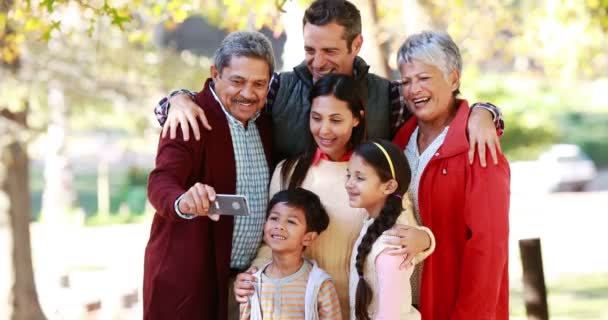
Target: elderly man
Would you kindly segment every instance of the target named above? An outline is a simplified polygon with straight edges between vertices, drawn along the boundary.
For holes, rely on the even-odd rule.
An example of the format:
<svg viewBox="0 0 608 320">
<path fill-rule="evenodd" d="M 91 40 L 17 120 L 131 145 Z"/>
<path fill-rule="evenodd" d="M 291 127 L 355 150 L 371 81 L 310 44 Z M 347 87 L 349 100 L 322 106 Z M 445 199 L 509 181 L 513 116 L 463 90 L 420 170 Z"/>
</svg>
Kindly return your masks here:
<svg viewBox="0 0 608 320">
<path fill-rule="evenodd" d="M 227 36 L 215 54 L 211 74 L 201 91 L 195 94 L 194 101 L 198 108 L 204 108 L 208 121 L 215 129 L 203 132 L 203 139 L 186 141 L 182 138 L 172 140 L 160 138 L 155 169 L 151 172 L 148 187 L 149 198 L 156 210 L 145 255 L 144 270 L 144 319 L 227 319 L 229 314 L 239 313 L 234 298 L 229 299 L 230 280 L 237 273 L 248 267 L 261 241 L 267 201 L 271 144 L 270 122 L 259 112 L 265 104 L 270 79 L 274 69 L 274 58 L 271 45 L 267 38 L 258 32 L 236 32 Z M 216 192 L 226 194 L 241 194 L 247 197 L 251 215 L 237 218 L 209 214 L 210 203 L 214 201 Z"/>
<path fill-rule="evenodd" d="M 267 109 L 271 115 L 273 124 L 276 160 L 297 155 L 303 151 L 304 143 L 302 138 L 307 132 L 307 114 L 310 109 L 308 97 L 313 82 L 329 72 L 350 75 L 361 82 L 363 88 L 367 88 L 367 126 L 369 137 L 376 138 L 391 139 L 401 124 L 412 115 L 400 98 L 399 86 L 401 82 L 391 82 L 367 71 L 370 67 L 358 55 L 363 44 L 361 15 L 358 9 L 350 1 L 316 0 L 308 7 L 303 18 L 303 28 L 305 60 L 291 71 L 274 75 L 268 94 Z M 471 109 L 471 116 L 468 125 L 470 147 L 469 158 L 472 163 L 476 147 L 481 164 L 485 167 L 486 145 L 496 164 L 497 158 L 496 153 L 500 150 L 496 128 L 503 129 L 499 110 L 491 104 L 475 104 Z M 170 131 L 172 138 L 180 122 L 185 135 L 188 131 L 188 123 L 194 128 L 195 137 L 200 138 L 196 117 L 205 118 L 203 111 L 195 106 L 189 98 L 185 89 L 171 93 L 172 99 L 163 98 L 155 110 L 160 123 L 167 122 L 163 130 L 163 135 Z M 169 99 L 172 105 L 169 110 Z"/>
</svg>

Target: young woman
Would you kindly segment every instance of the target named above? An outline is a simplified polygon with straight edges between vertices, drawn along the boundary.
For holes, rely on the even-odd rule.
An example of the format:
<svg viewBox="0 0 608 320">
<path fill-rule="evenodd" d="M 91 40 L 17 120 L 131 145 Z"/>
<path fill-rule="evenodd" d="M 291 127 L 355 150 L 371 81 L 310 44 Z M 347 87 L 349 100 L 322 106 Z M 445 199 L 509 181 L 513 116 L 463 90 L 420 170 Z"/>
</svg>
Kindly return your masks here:
<svg viewBox="0 0 608 320">
<path fill-rule="evenodd" d="M 421 261 L 434 250 L 433 234 L 428 228 L 416 227 L 428 235 L 426 244 L 427 249 L 414 257 L 411 264 L 403 265 L 404 258 L 387 254 L 391 246 L 384 241 L 382 233 L 398 223 L 417 226 L 411 205 L 406 192 L 410 183 L 411 173 L 406 158 L 398 147 L 387 141 L 380 140 L 364 143 L 356 148 L 347 168 L 347 179 L 345 186 L 348 193 L 350 205 L 355 208 L 364 208 L 367 214 L 362 229 L 354 247 L 350 265 L 350 293 L 351 319 L 374 320 L 386 319 L 401 320 L 420 319 L 420 314 L 412 305 L 410 278 L 414 269 L 412 265 Z"/>
</svg>

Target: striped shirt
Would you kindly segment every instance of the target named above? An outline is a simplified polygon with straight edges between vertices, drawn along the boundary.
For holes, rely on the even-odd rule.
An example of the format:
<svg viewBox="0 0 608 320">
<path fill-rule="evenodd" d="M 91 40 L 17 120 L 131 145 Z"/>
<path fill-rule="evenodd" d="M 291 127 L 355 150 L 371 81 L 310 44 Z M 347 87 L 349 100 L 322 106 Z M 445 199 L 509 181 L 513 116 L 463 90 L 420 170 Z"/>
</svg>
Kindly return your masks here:
<svg viewBox="0 0 608 320">
<path fill-rule="evenodd" d="M 259 114 L 249 120 L 246 127 L 227 111 L 215 93 L 213 87 L 210 87 L 212 93 L 226 114 L 232 139 L 236 168 L 236 193 L 246 196 L 250 211 L 249 216 L 235 216 L 230 267 L 236 269 L 244 269 L 248 267 L 255 256 L 258 248 L 262 241 L 263 231 L 263 226 L 265 222 L 265 214 L 268 198 L 269 168 L 260 135 L 255 122 Z"/>
<path fill-rule="evenodd" d="M 312 266 L 308 261 L 304 260 L 302 267 L 295 273 L 289 276 L 279 279 L 274 279 L 266 276 L 263 270 L 260 283 L 260 298 L 262 315 L 264 320 L 301 320 L 305 319 L 305 294 L 309 276 Z M 317 298 L 319 320 L 341 320 L 341 316 L 339 299 L 334 285 L 331 280 L 326 280 L 321 286 Z M 249 303 L 240 304 L 241 312 L 240 320 L 246 320 L 250 319 L 251 311 L 251 307 Z"/>
</svg>

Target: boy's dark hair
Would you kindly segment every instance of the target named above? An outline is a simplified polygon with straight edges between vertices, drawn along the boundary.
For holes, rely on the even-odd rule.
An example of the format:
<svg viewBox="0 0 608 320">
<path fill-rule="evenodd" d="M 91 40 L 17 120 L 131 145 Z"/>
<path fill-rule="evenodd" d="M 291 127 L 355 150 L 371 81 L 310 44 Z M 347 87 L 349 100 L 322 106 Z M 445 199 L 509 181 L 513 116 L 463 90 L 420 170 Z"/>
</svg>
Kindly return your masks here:
<svg viewBox="0 0 608 320">
<path fill-rule="evenodd" d="M 344 31 L 343 38 L 346 40 L 349 53 L 351 52 L 351 45 L 357 35 L 361 34 L 362 30 L 361 16 L 359 11 L 354 4 L 345 0 L 316 0 L 306 10 L 303 19 L 303 26 L 307 23 L 318 26 L 322 26 L 334 22 L 343 27 L 344 27 Z"/>
<path fill-rule="evenodd" d="M 269 202 L 266 214 L 267 219 L 270 213 L 270 212 L 275 205 L 279 203 L 283 203 L 292 208 L 300 209 L 304 212 L 307 226 L 307 232 L 313 231 L 319 233 L 319 234 L 326 229 L 329 223 L 329 217 L 324 207 L 321 203 L 319 197 L 311 191 L 299 187 L 297 188 L 292 188 L 281 191 L 275 194 Z"/>
</svg>

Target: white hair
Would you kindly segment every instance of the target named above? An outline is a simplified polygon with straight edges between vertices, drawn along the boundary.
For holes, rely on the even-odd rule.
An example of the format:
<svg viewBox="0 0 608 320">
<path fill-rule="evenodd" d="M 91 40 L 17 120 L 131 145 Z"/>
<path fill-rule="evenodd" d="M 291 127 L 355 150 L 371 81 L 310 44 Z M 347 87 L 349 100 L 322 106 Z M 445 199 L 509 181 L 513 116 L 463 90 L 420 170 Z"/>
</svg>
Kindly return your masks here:
<svg viewBox="0 0 608 320">
<path fill-rule="evenodd" d="M 412 62 L 412 60 L 416 60 L 426 64 L 434 66 L 441 70 L 446 80 L 451 72 L 456 71 L 461 75 L 462 69 L 462 58 L 458 47 L 450 36 L 446 32 L 430 31 L 423 31 L 423 32 L 409 36 L 398 51 L 397 60 L 398 66 Z"/>
</svg>

